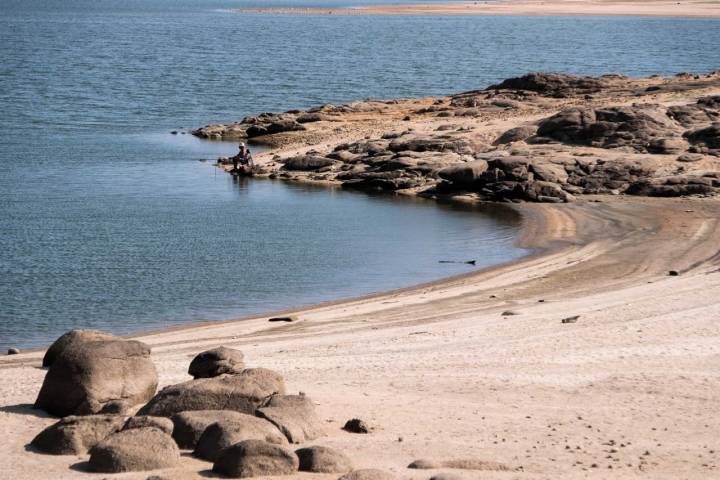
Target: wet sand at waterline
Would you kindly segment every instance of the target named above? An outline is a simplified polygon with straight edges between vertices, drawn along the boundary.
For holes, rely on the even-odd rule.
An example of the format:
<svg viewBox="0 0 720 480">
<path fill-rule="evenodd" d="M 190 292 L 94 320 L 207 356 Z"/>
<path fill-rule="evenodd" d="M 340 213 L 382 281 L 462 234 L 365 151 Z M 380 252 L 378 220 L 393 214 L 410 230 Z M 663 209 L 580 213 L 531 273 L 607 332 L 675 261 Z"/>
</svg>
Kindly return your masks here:
<svg viewBox="0 0 720 480">
<path fill-rule="evenodd" d="M 272 13 L 330 15 L 488 15 L 555 16 L 569 15 L 578 16 L 659 16 L 692 17 L 720 17 L 720 2 L 710 1 L 647 1 L 635 2 L 607 0 L 585 1 L 552 0 L 548 1 L 518 0 L 502 0 L 487 2 L 443 2 L 423 4 L 381 5 L 350 7 L 333 7 L 329 8 L 317 7 L 285 7 L 240 9 L 235 11 L 246 13 Z"/>
<path fill-rule="evenodd" d="M 504 464 L 513 471 L 456 471 L 460 478 L 710 478 L 717 473 L 719 420 L 714 409 L 720 399 L 717 365 L 720 360 L 718 315 L 720 311 L 719 201 L 715 199 L 658 199 L 615 197 L 591 197 L 571 204 L 553 205 L 525 204 L 517 208 L 524 217 L 523 246 L 543 249 L 540 253 L 507 265 L 420 287 L 298 311 L 299 322 L 277 326 L 262 318 L 162 332 L 138 337 L 152 346 L 162 385 L 188 380 L 187 367 L 194 354 L 219 344 L 243 350 L 249 365 L 273 368 L 284 375 L 290 392 L 304 391 L 317 402 L 318 413 L 326 423 L 328 435 L 313 442 L 346 451 L 358 467 L 381 467 L 408 479 L 428 479 L 435 472 L 405 469 L 415 459 L 473 458 Z M 3 381 L 0 390 L 0 457 L 6 459 L 3 476 L 16 479 L 105 478 L 107 474 L 89 474 L 75 466 L 86 457 L 40 455 L 26 450 L 25 445 L 43 428 L 55 421 L 30 408 L 42 382 L 41 352 L 3 358 L 0 363 Z M 212 465 L 186 455 L 181 469 L 161 472 L 171 478 L 197 478 Z M 345 420 L 360 416 L 376 429 L 368 436 L 342 432 Z M 124 479 L 145 479 L 149 472 L 112 475 Z M 296 474 L 297 478 L 335 479 L 338 475 Z M 563 324 L 561 319 L 577 315 L 577 322 Z"/>
</svg>

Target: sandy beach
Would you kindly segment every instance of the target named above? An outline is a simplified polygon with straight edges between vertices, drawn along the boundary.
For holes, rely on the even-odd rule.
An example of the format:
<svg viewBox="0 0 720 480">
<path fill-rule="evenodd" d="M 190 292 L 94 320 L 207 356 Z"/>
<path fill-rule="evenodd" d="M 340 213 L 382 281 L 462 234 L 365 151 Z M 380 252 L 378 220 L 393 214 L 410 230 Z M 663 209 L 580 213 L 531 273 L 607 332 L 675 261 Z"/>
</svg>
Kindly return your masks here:
<svg viewBox="0 0 720 480">
<path fill-rule="evenodd" d="M 621 0 L 602 0 L 590 1 L 556 0 L 543 1 L 531 0 L 501 0 L 489 2 L 447 2 L 394 5 L 377 5 L 365 6 L 361 4 L 355 7 L 341 8 L 279 8 L 250 8 L 233 10 L 242 13 L 262 13 L 324 15 L 509 15 L 532 16 L 659 16 L 690 17 L 720 17 L 720 2 L 710 1 L 662 1 L 652 0 L 636 2 L 629 2 Z"/>
<path fill-rule="evenodd" d="M 204 348 L 220 345 L 240 348 L 252 365 L 273 368 L 284 375 L 291 391 L 303 391 L 315 399 L 319 413 L 327 423 L 328 436 L 313 442 L 349 451 L 356 465 L 386 468 L 408 479 L 428 479 L 429 472 L 404 468 L 416 458 L 474 458 L 502 464 L 511 471 L 457 471 L 459 478 L 711 478 L 718 471 L 717 434 L 720 424 L 713 407 L 720 399 L 717 366 L 719 360 L 720 262 L 718 255 L 720 204 L 716 199 L 645 199 L 597 198 L 566 205 L 524 205 L 518 209 L 525 217 L 523 246 L 542 248 L 544 252 L 510 265 L 423 287 L 299 311 L 300 322 L 276 327 L 263 318 L 173 331 L 139 337 L 152 346 L 162 385 L 186 380 L 189 360 Z M 7 459 L 2 478 L 108 478 L 72 469 L 84 457 L 48 456 L 26 451 L 25 446 L 37 432 L 54 421 L 31 407 L 43 376 L 40 353 L 29 353 L 1 359 L 0 416 L 0 457 Z M 171 478 L 198 478 L 211 464 L 184 456 L 182 473 L 163 472 Z M 345 420 L 358 416 L 376 428 L 370 435 L 353 435 L 340 429 Z M 113 475 L 123 479 L 148 478 L 148 472 Z M 297 478 L 335 478 L 331 475 L 297 474 Z M 577 323 L 563 324 L 561 319 L 579 315 Z"/>
</svg>

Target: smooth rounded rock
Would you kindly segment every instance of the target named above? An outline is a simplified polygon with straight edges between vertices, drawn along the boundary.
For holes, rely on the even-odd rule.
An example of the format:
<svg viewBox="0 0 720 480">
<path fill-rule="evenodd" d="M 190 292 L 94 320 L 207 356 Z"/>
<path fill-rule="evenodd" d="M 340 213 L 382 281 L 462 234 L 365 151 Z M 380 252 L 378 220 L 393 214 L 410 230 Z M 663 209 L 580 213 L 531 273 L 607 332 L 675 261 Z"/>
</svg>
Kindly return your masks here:
<svg viewBox="0 0 720 480">
<path fill-rule="evenodd" d="M 222 450 L 242 441 L 249 440 L 260 440 L 275 444 L 288 444 L 285 436 L 271 423 L 263 419 L 243 414 L 239 414 L 242 418 L 217 422 L 208 426 L 201 435 L 193 453 L 197 457 L 215 462 Z"/>
<path fill-rule="evenodd" d="M 127 417 L 116 415 L 89 415 L 87 416 L 68 416 L 41 431 L 31 442 L 32 446 L 45 453 L 60 455 L 81 455 L 110 435 L 121 430 L 126 421 Z"/>
<path fill-rule="evenodd" d="M 93 447 L 90 452 L 89 466 L 92 471 L 106 473 L 114 473 L 136 471 L 143 471 L 176 467 L 180 461 L 180 452 L 172 437 L 155 428 L 147 427 L 125 430 L 112 435 Z"/>
<path fill-rule="evenodd" d="M 236 444 L 222 451 L 213 466 L 213 472 L 232 478 L 244 478 L 260 476 L 289 475 L 298 471 L 299 461 L 295 453 L 285 447 L 258 440 L 247 440 Z"/>
<path fill-rule="evenodd" d="M 201 378 L 210 378 L 218 376 L 222 374 L 235 374 L 240 373 L 245 369 L 244 356 L 241 351 L 221 346 L 213 349 L 202 352 L 193 359 L 189 367 L 188 373 L 196 379 Z"/>
<path fill-rule="evenodd" d="M 319 473 L 345 473 L 350 472 L 353 468 L 351 460 L 343 453 L 331 448 L 322 446 L 313 446 L 296 450 L 299 461 L 299 470 L 303 471 Z"/>
<path fill-rule="evenodd" d="M 71 346 L 86 342 L 102 340 L 110 340 L 119 338 L 109 334 L 94 330 L 86 330 L 77 329 L 69 331 L 62 335 L 49 347 L 44 356 L 42 364 L 44 368 L 52 365 L 57 357 L 67 348 Z"/>
<path fill-rule="evenodd" d="M 310 398 L 304 395 L 274 395 L 266 402 L 262 408 L 257 409 L 256 415 L 267 420 L 277 427 L 286 437 L 290 443 L 301 443 L 313 440 L 325 434 L 323 426 L 321 421 L 316 413 L 314 405 Z"/>
<path fill-rule="evenodd" d="M 218 422 L 228 422 L 241 421 L 249 415 L 230 410 L 199 410 L 182 412 L 173 415 L 171 419 L 174 425 L 173 436 L 180 448 L 189 449 L 194 449 L 205 430 L 212 424 Z"/>
<path fill-rule="evenodd" d="M 46 375 L 34 406 L 56 416 L 81 415 L 100 413 L 123 413 L 135 405 L 144 403 L 152 397 L 157 389 L 158 379 L 157 372 L 150 356 L 150 347 L 141 342 L 114 339 L 77 342 L 68 346 L 55 358 Z"/>
</svg>

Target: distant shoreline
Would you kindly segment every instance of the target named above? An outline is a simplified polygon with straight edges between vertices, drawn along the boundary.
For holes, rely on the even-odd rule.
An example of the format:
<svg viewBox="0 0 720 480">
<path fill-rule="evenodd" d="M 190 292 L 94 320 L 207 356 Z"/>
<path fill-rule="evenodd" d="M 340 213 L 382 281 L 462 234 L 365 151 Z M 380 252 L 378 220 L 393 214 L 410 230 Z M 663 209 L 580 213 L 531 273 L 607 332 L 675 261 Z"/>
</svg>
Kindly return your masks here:
<svg viewBox="0 0 720 480">
<path fill-rule="evenodd" d="M 621 0 L 575 1 L 569 0 L 501 0 L 489 2 L 424 3 L 401 5 L 378 5 L 332 8 L 315 7 L 307 8 L 283 7 L 231 9 L 235 13 L 265 14 L 361 16 L 386 15 L 412 16 L 417 15 L 450 16 L 473 15 L 540 16 L 637 16 L 660 17 L 720 18 L 720 2 L 682 1 L 672 1 L 650 0 L 642 2 L 632 2 Z"/>
</svg>

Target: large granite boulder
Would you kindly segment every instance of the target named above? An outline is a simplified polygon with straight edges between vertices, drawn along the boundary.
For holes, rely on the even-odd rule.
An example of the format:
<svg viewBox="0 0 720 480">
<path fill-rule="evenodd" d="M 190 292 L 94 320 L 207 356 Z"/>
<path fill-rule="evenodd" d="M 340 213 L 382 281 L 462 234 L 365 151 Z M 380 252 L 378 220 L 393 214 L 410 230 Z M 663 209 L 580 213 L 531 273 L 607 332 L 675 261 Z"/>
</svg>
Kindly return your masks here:
<svg viewBox="0 0 720 480">
<path fill-rule="evenodd" d="M 215 461 L 222 450 L 241 441 L 254 439 L 276 444 L 287 444 L 286 438 L 273 424 L 257 417 L 243 414 L 239 414 L 241 418 L 213 423 L 204 430 L 198 441 L 193 454 L 198 457 L 211 461 Z"/>
<path fill-rule="evenodd" d="M 76 329 L 69 331 L 62 335 L 49 347 L 44 356 L 42 363 L 43 367 L 50 367 L 58 356 L 67 348 L 71 346 L 86 342 L 101 340 L 119 339 L 113 335 L 94 330 L 86 330 Z"/>
<path fill-rule="evenodd" d="M 232 410 L 197 410 L 181 412 L 173 415 L 171 419 L 174 425 L 173 437 L 180 448 L 189 449 L 194 449 L 203 433 L 210 425 L 219 422 L 225 422 L 240 421 L 248 415 Z"/>
<path fill-rule="evenodd" d="M 386 471 L 377 469 L 363 469 L 359 470 L 356 470 L 342 476 L 337 480 L 396 480 L 396 476 Z"/>
<path fill-rule="evenodd" d="M 251 414 L 263 403 L 265 399 L 275 394 L 285 394 L 285 385 L 281 375 L 268 369 L 260 368 L 252 368 L 235 375 L 221 375 L 217 377 L 198 379 L 166 387 L 155 396 L 138 413 L 142 415 L 171 416 L 180 412 L 196 410 L 231 410 Z"/>
<path fill-rule="evenodd" d="M 150 357 L 150 347 L 141 342 L 115 339 L 75 343 L 68 346 L 54 360 L 47 373 L 34 406 L 56 416 L 81 415 L 100 413 L 123 413 L 135 405 L 143 403 L 152 398 L 157 388 L 158 378 L 155 367 Z"/>
<path fill-rule="evenodd" d="M 116 415 L 90 415 L 86 416 L 69 416 L 46 428 L 42 431 L 31 441 L 31 445 L 42 452 L 57 455 L 81 455 L 108 436 L 121 430 L 126 422 L 127 417 Z"/>
<path fill-rule="evenodd" d="M 137 428 L 146 428 L 150 427 L 158 429 L 169 435 L 172 435 L 174 429 L 174 425 L 171 419 L 165 417 L 147 416 L 136 416 L 128 419 L 122 430 L 127 430 Z"/>
<path fill-rule="evenodd" d="M 172 437 L 158 429 L 150 427 L 125 430 L 114 434 L 92 448 L 90 452 L 89 466 L 91 470 L 96 472 L 111 473 L 152 470 L 175 467 L 180 463 L 180 452 Z"/>
<path fill-rule="evenodd" d="M 303 471 L 319 473 L 345 473 L 350 472 L 353 468 L 351 460 L 343 453 L 331 448 L 322 446 L 313 446 L 296 450 L 299 461 L 299 470 Z"/>
<path fill-rule="evenodd" d="M 223 450 L 213 465 L 213 472 L 232 478 L 243 478 L 259 476 L 288 475 L 298 471 L 299 463 L 298 459 L 294 452 L 285 447 L 258 440 L 245 440 Z"/>
<path fill-rule="evenodd" d="M 222 374 L 235 374 L 240 373 L 245 369 L 244 356 L 241 351 L 221 346 L 213 349 L 202 352 L 193 359 L 189 367 L 188 373 L 196 379 L 201 378 L 210 378 L 218 376 Z"/>
<path fill-rule="evenodd" d="M 576 108 L 565 110 L 540 122 L 538 128 L 537 135 L 571 145 L 581 145 L 602 148 L 612 148 L 629 147 L 641 153 L 678 153 L 682 148 L 681 128 L 667 116 L 665 108 L 655 105 L 635 105 L 631 106 L 610 107 L 602 109 Z"/>
<path fill-rule="evenodd" d="M 273 395 L 262 408 L 257 409 L 256 415 L 267 420 L 276 426 L 286 437 L 290 443 L 301 443 L 315 439 L 325 434 L 322 423 L 316 413 L 314 405 L 306 395 Z"/>
</svg>

